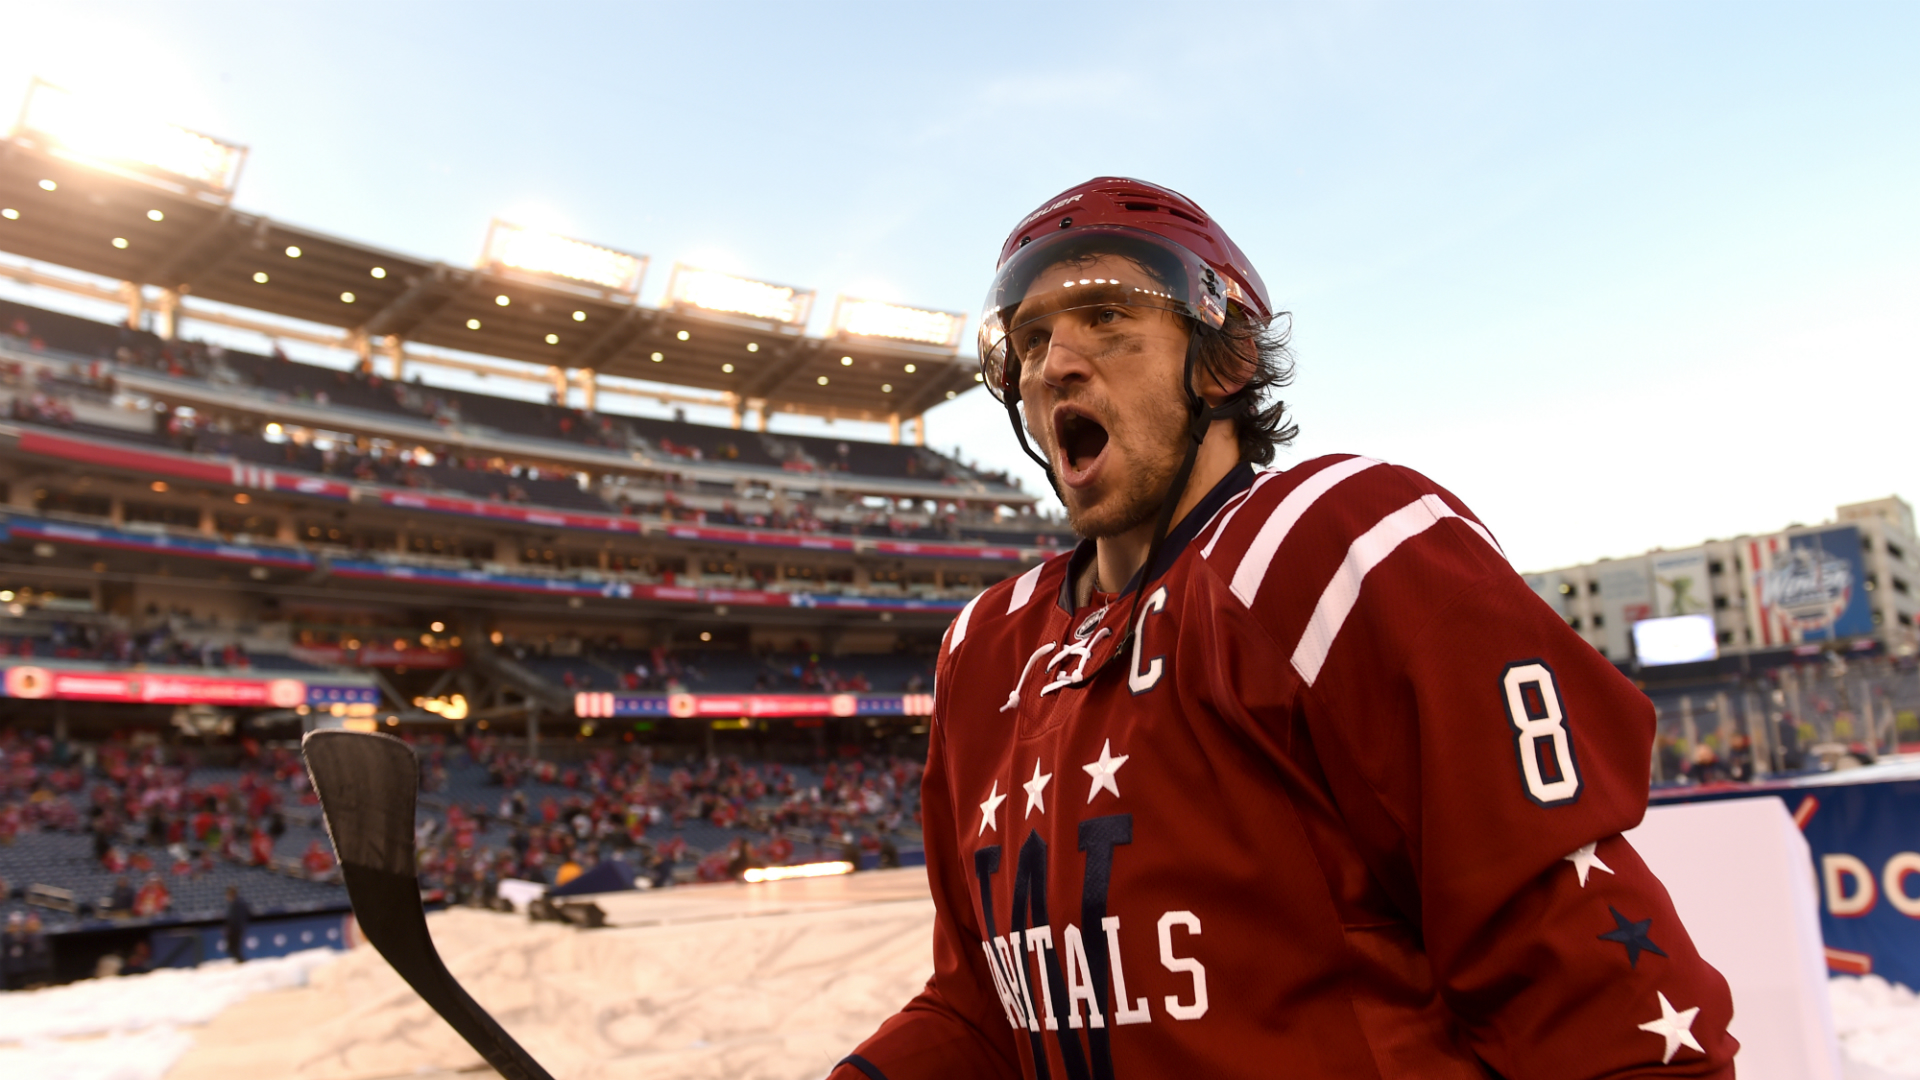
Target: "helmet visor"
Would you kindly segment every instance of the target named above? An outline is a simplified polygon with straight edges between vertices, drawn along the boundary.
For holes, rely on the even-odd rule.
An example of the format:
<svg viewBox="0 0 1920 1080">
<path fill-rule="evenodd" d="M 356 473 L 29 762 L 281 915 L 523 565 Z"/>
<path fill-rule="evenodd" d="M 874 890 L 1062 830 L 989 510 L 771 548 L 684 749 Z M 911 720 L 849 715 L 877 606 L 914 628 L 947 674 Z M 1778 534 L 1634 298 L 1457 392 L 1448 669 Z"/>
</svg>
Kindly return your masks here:
<svg viewBox="0 0 1920 1080">
<path fill-rule="evenodd" d="M 1000 268 L 989 291 L 980 320 L 979 347 L 984 384 L 1000 401 L 1017 394 L 1023 335 L 1039 338 L 1038 325 L 1065 311 L 1105 307 L 1151 308 L 1170 312 L 1218 327 L 1226 320 L 1228 300 L 1238 298 L 1231 279 L 1219 274 L 1186 248 L 1158 234 L 1121 226 L 1098 225 L 1059 231 L 1022 247 Z"/>
</svg>

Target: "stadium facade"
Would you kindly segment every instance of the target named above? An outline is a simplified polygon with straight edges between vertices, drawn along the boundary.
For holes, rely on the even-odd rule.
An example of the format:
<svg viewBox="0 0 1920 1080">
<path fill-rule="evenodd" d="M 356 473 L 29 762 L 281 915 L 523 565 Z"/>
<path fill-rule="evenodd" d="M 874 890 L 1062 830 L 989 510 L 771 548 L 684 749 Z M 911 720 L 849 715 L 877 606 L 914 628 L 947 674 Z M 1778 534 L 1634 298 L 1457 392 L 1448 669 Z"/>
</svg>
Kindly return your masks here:
<svg viewBox="0 0 1920 1080">
<path fill-rule="evenodd" d="M 1730 657 L 1816 655 L 1822 652 L 1880 650 L 1895 656 L 1912 656 L 1916 650 L 1916 618 L 1920 616 L 1920 546 L 1911 505 L 1896 496 L 1838 507 L 1834 520 L 1816 525 L 1792 525 L 1775 533 L 1718 540 L 1679 550 L 1657 549 L 1631 557 L 1611 559 L 1524 575 L 1532 588 L 1599 651 L 1621 665 L 1645 661 L 1636 647 L 1635 626 L 1649 621 L 1691 616 L 1711 620 L 1714 652 Z"/>
</svg>

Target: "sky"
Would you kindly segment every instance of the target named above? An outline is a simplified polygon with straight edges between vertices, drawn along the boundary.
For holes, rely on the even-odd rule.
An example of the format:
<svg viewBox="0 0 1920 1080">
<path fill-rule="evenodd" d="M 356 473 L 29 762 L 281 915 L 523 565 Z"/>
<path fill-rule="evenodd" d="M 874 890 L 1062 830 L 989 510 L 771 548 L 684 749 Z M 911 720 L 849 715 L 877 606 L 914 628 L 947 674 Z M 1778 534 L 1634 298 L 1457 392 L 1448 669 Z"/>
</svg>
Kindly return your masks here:
<svg viewBox="0 0 1920 1080">
<path fill-rule="evenodd" d="M 1008 229 L 1053 194 L 1096 175 L 1138 176 L 1189 194 L 1229 230 L 1292 318 L 1299 377 L 1286 394 L 1302 432 L 1278 464 L 1355 451 L 1418 469 L 1473 506 L 1520 569 L 1535 570 L 1830 519 L 1837 504 L 1897 494 L 1920 501 L 1920 63 L 1920 6 L 1908 4 L 1624 3 L 903 4 L 563 3 L 0 3 L 0 115 L 11 115 L 35 74 L 250 146 L 236 203 L 277 219 L 460 265 L 477 258 L 489 219 L 502 215 L 652 257 L 648 302 L 676 260 L 819 289 L 821 319 L 838 292 L 976 314 Z M 929 413 L 929 443 L 1044 486 L 989 397 L 976 391 Z"/>
</svg>

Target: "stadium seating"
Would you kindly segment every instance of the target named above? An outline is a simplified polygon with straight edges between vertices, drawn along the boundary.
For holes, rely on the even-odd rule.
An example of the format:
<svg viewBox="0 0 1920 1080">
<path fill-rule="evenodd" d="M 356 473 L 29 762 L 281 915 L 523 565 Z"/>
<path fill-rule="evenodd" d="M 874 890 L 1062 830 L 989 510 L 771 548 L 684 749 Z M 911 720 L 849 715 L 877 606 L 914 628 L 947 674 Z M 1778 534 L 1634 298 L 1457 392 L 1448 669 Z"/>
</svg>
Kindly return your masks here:
<svg viewBox="0 0 1920 1080">
<path fill-rule="evenodd" d="M 108 358 L 123 344 L 133 346 L 159 343 L 159 339 L 147 333 L 0 299 L 0 334 L 17 337 L 28 343 L 38 341 L 49 349 L 91 358 Z M 19 322 L 27 326 L 28 334 L 16 334 L 14 328 Z"/>
<path fill-rule="evenodd" d="M 176 378 L 234 381 L 305 403 L 323 403 L 345 419 L 357 416 L 376 428 L 380 416 L 460 424 L 466 430 L 491 428 L 518 438 L 638 450 L 706 463 L 940 483 L 1007 480 L 1004 476 L 981 474 L 929 449 L 828 437 L 761 433 L 658 418 L 588 414 L 582 410 L 381 378 L 369 372 L 353 372 L 187 342 L 165 342 L 149 334 L 0 300 L 0 344 L 72 357 L 109 359 L 135 370 L 151 369 Z M 657 498 L 635 504 L 609 500 L 568 475 L 533 475 L 531 470 L 442 453 L 432 465 L 362 455 L 348 445 L 325 451 L 244 431 L 197 429 L 192 422 L 157 430 L 170 416 L 156 413 L 156 430 L 133 424 L 102 428 L 58 407 L 46 415 L 16 403 L 14 419 L 123 443 L 164 446 L 272 467 L 350 477 L 365 482 L 438 490 L 487 500 L 599 513 L 617 512 L 638 505 L 660 514 Z M 807 504 L 815 527 L 841 535 L 940 542 L 970 541 L 1013 546 L 1063 546 L 1072 540 L 1057 524 L 1037 517 L 1026 529 L 901 515 L 881 504 L 844 506 L 818 499 Z M 705 477 L 681 480 L 676 492 L 685 497 L 706 496 L 704 508 L 668 506 L 665 513 L 717 525 L 782 527 L 785 523 L 733 512 L 743 484 L 764 484 L 765 471 L 732 482 Z M 102 394 L 96 387 L 49 376 L 36 383 L 37 395 Z"/>
<path fill-rule="evenodd" d="M 70 891 L 80 913 L 35 907 L 50 932 L 70 931 L 99 916 L 120 877 L 137 890 L 150 872 L 158 875 L 171 894 L 171 906 L 160 921 L 217 920 L 225 910 L 227 886 L 236 886 L 259 917 L 344 908 L 346 895 L 340 885 L 289 873 L 314 842 L 331 851 L 317 808 L 302 804 L 291 789 L 282 787 L 279 794 L 283 832 L 273 845 L 274 868 L 241 865 L 221 860 L 197 864 L 190 875 L 170 872 L 171 856 L 144 843 L 138 822 L 116 835 L 116 844 L 129 853 L 145 852 L 156 864 L 152 871 L 106 869 L 93 855 L 94 838 L 83 830 L 28 827 L 0 845 L 0 876 L 10 895 L 0 895 L 0 922 L 12 911 L 29 909 L 22 895 L 34 885 Z M 445 843 L 447 815 L 456 807 L 472 822 L 474 847 L 505 853 L 515 830 L 538 822 L 549 803 L 559 808 L 560 826 L 608 789 L 583 775 L 581 765 L 564 766 L 549 780 L 521 774 L 511 787 L 499 785 L 488 766 L 457 746 L 426 752 L 420 813 L 436 843 Z M 684 844 L 683 879 L 702 858 L 744 840 L 758 849 L 773 839 L 771 830 L 706 820 L 703 808 L 725 803 L 771 815 L 787 800 L 774 789 L 745 806 L 708 772 L 708 779 L 696 782 L 691 801 L 674 802 L 673 818 L 645 830 L 647 844 Z M 798 796 L 818 813 L 832 810 L 828 821 L 842 821 L 839 793 L 821 790 L 828 779 L 818 768 L 786 764 L 778 767 Z M 784 831 L 795 843 L 789 862 L 838 856 L 838 841 L 820 828 L 788 826 Z M 192 792 L 243 790 L 243 778 L 267 774 L 234 767 L 197 767 L 187 774 Z M 919 850 L 917 782 L 896 789 L 900 819 L 896 834 L 903 852 Z M 711 769 L 706 761 L 655 762 L 645 775 L 658 792 Z M 501 820 L 500 805 L 516 791 L 525 796 L 530 821 Z M 716 654 L 702 658 L 711 670 L 739 676 L 752 662 Z M 883 815 L 862 811 L 844 817 L 844 828 L 870 832 Z M 16 785 L 12 793 L 0 793 L 0 811 L 24 805 L 26 792 Z M 102 791 L 111 779 L 97 768 L 85 780 L 87 791 Z M 877 762 L 865 772 L 866 784 L 881 780 L 889 766 Z M 773 776 L 770 766 L 745 763 L 741 775 Z M 626 813 L 623 799 L 610 807 L 617 816 Z M 0 779 L 21 780 L 17 768 Z"/>
<path fill-rule="evenodd" d="M 344 907 L 345 893 L 339 885 L 303 880 L 263 869 L 218 862 L 210 870 L 186 876 L 158 871 L 172 897 L 171 916 L 183 920 L 218 918 L 225 912 L 227 886 L 235 885 L 256 913 L 264 915 Z M 16 891 L 38 884 L 71 890 L 77 903 L 99 906 L 112 893 L 116 880 L 124 876 L 136 890 L 147 875 L 134 872 L 117 873 L 104 869 L 92 858 L 90 837 L 80 833 L 26 831 L 10 845 L 0 847 L 0 876 Z M 276 846 L 275 855 L 296 858 L 318 834 L 311 830 L 289 831 Z M 80 917 L 39 910 L 51 931 L 78 924 Z M 24 900 L 15 897 L 0 905 L 0 921 L 12 910 L 28 910 Z"/>
<path fill-rule="evenodd" d="M 0 303 L 0 332 L 25 328 L 27 336 L 7 336 L 14 349 L 36 347 L 72 355 L 110 357 L 135 369 L 153 368 L 175 377 L 234 380 L 306 402 L 323 402 L 343 416 L 398 417 L 492 427 L 518 437 L 636 448 L 708 463 L 846 473 L 874 478 L 948 482 L 988 478 L 928 449 L 813 436 L 767 434 L 646 417 L 593 416 L 574 409 L 415 384 L 398 384 L 375 376 L 188 343 L 166 343 L 148 334 L 9 303 Z M 742 483 L 705 478 L 682 480 L 677 491 L 686 498 L 708 497 L 705 504 L 612 501 L 568 475 L 538 475 L 531 469 L 442 453 L 432 465 L 362 455 L 348 445 L 326 451 L 245 431 L 195 429 L 193 422 L 171 424 L 166 432 L 127 425 L 104 427 L 76 419 L 71 410 L 42 415 L 16 404 L 15 419 L 124 443 L 159 445 L 267 466 L 466 495 L 479 499 L 599 513 L 635 511 L 724 526 L 781 528 L 789 524 L 757 512 L 734 512 Z M 1044 518 L 1023 529 L 918 517 L 870 499 L 872 506 L 802 500 L 811 516 L 806 526 L 841 535 L 939 542 L 969 541 L 1012 546 L 1064 546 L 1072 538 Z M 46 377 L 36 386 L 57 396 L 68 380 Z M 75 383 L 73 393 L 99 393 Z M 156 413 L 156 427 L 169 416 Z"/>
</svg>

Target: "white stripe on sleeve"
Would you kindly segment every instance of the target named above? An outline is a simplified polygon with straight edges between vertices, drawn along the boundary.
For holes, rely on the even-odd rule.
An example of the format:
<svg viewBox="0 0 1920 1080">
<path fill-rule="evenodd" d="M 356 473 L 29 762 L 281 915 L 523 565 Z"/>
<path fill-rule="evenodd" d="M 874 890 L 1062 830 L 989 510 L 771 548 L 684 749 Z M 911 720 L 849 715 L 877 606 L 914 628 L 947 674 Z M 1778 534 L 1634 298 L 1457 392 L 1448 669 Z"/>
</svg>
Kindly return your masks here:
<svg viewBox="0 0 1920 1080">
<path fill-rule="evenodd" d="M 1233 573 L 1230 590 L 1247 605 L 1251 606 L 1279 548 L 1292 528 L 1311 505 L 1337 484 L 1365 470 L 1381 463 L 1374 459 L 1354 457 L 1323 469 L 1308 478 L 1285 496 L 1263 524 Z"/>
<path fill-rule="evenodd" d="M 1240 508 L 1267 482 L 1275 476 L 1284 475 L 1281 469 L 1271 469 L 1262 471 L 1248 488 L 1231 499 L 1221 514 L 1217 515 L 1217 524 L 1210 523 L 1209 527 L 1215 530 L 1203 548 L 1201 554 L 1203 558 L 1210 557 L 1215 546 Z"/>
<path fill-rule="evenodd" d="M 1291 661 L 1295 669 L 1309 686 L 1313 685 L 1345 621 L 1358 600 L 1365 576 L 1404 542 L 1424 532 L 1443 519 L 1461 517 L 1437 495 L 1428 494 L 1388 515 L 1351 544 L 1341 565 L 1321 595 Z"/>
<path fill-rule="evenodd" d="M 1039 578 L 1046 564 L 1042 563 L 1025 572 L 1016 580 L 1007 610 L 1007 614 L 1012 614 L 1023 608 L 1032 598 Z"/>
<path fill-rule="evenodd" d="M 984 593 L 975 595 L 964 607 L 953 623 L 950 633 L 947 652 L 950 654 L 959 647 L 966 635 L 971 615 L 980 598 Z"/>
<path fill-rule="evenodd" d="M 1505 558 L 1504 551 L 1491 534 L 1481 523 L 1463 515 L 1456 515 L 1470 528 L 1476 533 L 1496 552 Z"/>
</svg>

